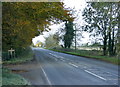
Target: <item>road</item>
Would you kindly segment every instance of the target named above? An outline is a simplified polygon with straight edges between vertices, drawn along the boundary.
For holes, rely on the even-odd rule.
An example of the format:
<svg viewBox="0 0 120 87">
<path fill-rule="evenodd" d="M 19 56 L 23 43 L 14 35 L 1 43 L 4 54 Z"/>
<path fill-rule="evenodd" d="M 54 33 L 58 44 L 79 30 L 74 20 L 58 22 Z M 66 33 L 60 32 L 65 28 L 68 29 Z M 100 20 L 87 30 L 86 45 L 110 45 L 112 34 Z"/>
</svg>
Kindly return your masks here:
<svg viewBox="0 0 120 87">
<path fill-rule="evenodd" d="M 118 85 L 118 77 L 120 77 L 118 74 L 118 67 L 119 66 L 115 65 L 101 61 L 100 61 L 93 59 L 71 55 L 58 52 L 51 51 L 46 49 L 38 48 L 33 48 L 35 55 L 35 57 L 39 64 L 47 81 L 49 85 Z"/>
</svg>

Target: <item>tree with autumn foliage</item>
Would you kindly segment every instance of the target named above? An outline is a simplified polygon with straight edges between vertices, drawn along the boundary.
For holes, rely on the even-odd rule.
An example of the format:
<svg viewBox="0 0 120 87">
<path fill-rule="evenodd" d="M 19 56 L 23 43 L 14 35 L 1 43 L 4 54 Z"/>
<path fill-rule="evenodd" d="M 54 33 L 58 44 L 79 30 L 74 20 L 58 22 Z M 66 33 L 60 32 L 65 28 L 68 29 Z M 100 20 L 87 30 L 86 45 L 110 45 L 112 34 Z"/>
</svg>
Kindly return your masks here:
<svg viewBox="0 0 120 87">
<path fill-rule="evenodd" d="M 45 31 L 48 26 L 52 24 L 50 23 L 59 23 L 65 20 L 69 20 L 69 21 L 73 20 L 73 19 L 70 13 L 69 15 L 70 10 L 64 8 L 63 5 L 65 5 L 61 2 L 3 2 L 2 13 L 3 17 L 2 18 L 2 28 L 3 46 L 2 44 L 3 51 L 6 51 L 11 48 L 16 49 L 21 49 L 25 48 L 31 44 L 32 38 L 39 35 L 38 28 L 37 28 L 38 24 L 40 26 L 39 28 L 41 31 Z"/>
</svg>

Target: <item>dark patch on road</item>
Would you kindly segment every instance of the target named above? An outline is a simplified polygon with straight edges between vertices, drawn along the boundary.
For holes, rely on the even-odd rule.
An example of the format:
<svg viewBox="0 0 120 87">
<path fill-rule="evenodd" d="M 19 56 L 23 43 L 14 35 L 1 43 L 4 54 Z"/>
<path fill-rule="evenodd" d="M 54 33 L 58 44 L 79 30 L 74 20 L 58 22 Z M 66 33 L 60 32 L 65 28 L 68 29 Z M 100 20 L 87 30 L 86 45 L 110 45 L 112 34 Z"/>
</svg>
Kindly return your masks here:
<svg viewBox="0 0 120 87">
<path fill-rule="evenodd" d="M 12 70 L 14 69 L 10 70 L 14 73 L 17 73 L 28 72 L 27 70 Z"/>
</svg>

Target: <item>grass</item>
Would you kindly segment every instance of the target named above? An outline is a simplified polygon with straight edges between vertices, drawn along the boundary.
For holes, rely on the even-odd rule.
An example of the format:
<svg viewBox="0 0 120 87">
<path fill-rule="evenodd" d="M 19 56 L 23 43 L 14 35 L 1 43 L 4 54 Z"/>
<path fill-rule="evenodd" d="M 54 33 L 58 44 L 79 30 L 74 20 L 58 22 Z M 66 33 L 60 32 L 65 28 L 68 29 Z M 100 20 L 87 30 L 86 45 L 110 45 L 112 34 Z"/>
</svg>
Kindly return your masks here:
<svg viewBox="0 0 120 87">
<path fill-rule="evenodd" d="M 21 85 L 21 86 L 22 87 L 22 85 L 29 85 L 31 84 L 21 76 L 12 72 L 12 71 L 8 69 L 2 68 L 2 85 L 17 85 Z M 5 66 L 3 65 L 15 64 L 13 65 L 23 63 L 29 61 L 33 59 L 33 54 L 32 50 L 30 50 L 26 52 L 26 54 L 21 56 L 17 58 L 9 59 L 11 60 L 2 61 L 3 67 Z M 6 87 L 8 86 L 4 86 Z"/>
<path fill-rule="evenodd" d="M 22 77 L 20 75 L 12 73 L 12 71 L 8 69 L 3 68 L 2 71 L 2 85 L 30 85 L 30 83 Z"/>
<path fill-rule="evenodd" d="M 120 59 L 119 59 L 115 56 L 112 57 L 108 56 L 104 56 L 102 55 L 102 51 L 94 50 L 76 50 L 76 51 L 73 49 L 67 49 L 61 48 L 58 48 L 54 49 L 49 49 L 51 50 L 64 53 L 70 54 L 78 56 L 82 56 L 83 57 L 95 59 L 107 62 L 118 65 L 120 65 Z"/>
</svg>

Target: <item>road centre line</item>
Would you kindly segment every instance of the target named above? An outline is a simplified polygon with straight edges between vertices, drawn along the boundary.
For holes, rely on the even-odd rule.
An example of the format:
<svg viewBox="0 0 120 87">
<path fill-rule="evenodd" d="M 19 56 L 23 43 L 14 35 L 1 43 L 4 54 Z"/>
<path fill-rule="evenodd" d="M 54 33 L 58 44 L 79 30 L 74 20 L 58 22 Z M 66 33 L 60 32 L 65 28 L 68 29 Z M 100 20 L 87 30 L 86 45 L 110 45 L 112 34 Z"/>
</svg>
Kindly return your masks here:
<svg viewBox="0 0 120 87">
<path fill-rule="evenodd" d="M 103 80 L 107 80 L 106 79 L 93 73 L 87 70 L 85 70 L 86 72 L 95 76 Z M 58 57 L 62 59 L 61 60 L 65 61 L 64 58 L 65 57 L 55 55 L 51 53 L 48 54 L 50 54 L 58 58 Z M 71 65 L 77 68 L 80 67 L 72 63 L 68 63 Z M 88 67 L 84 66 L 85 69 Z M 113 74 L 114 75 L 120 77 L 120 76 Z M 70 61 L 72 60 L 66 59 Z M 96 69 L 92 69 L 90 70 L 94 70 Z M 109 71 L 109 73 L 110 73 L 110 72 Z"/>
<path fill-rule="evenodd" d="M 59 61 L 55 58 L 54 57 L 55 61 Z"/>
<path fill-rule="evenodd" d="M 72 63 L 68 63 L 71 65 L 77 68 L 78 68 L 78 66 Z"/>
<path fill-rule="evenodd" d="M 65 57 L 55 55 L 51 53 L 48 53 L 57 58 L 60 58 L 60 60 L 65 61 L 64 58 Z M 78 68 L 78 66 L 72 63 L 68 63 L 71 65 L 77 68 Z M 72 60 L 66 59 L 70 61 Z"/>
<path fill-rule="evenodd" d="M 62 59 L 60 60 L 64 61 L 66 60 Z"/>
<path fill-rule="evenodd" d="M 60 56 L 60 58 L 64 59 L 64 57 Z"/>
<path fill-rule="evenodd" d="M 118 77 L 120 77 L 118 74 L 114 74 L 109 72 L 106 73 L 108 73 Z"/>
<path fill-rule="evenodd" d="M 90 74 L 99 78 L 103 80 L 108 80 L 98 75 L 91 72 L 87 70 L 83 70 L 86 72 Z"/>
<path fill-rule="evenodd" d="M 65 59 L 63 58 L 65 57 L 55 55 L 51 53 L 48 53 L 51 55 L 57 58 Z"/>
</svg>

